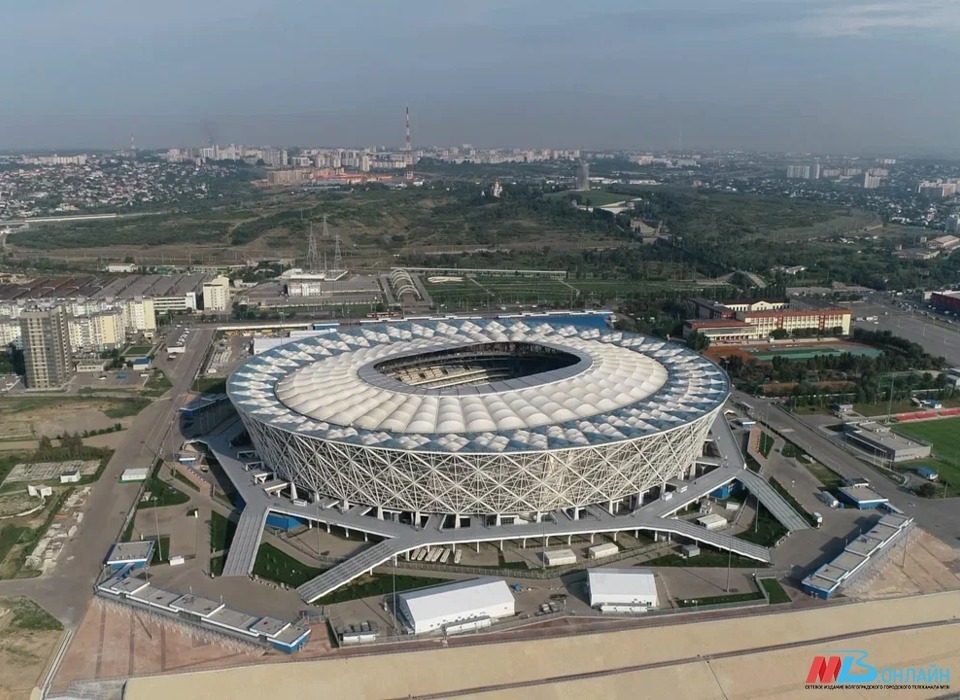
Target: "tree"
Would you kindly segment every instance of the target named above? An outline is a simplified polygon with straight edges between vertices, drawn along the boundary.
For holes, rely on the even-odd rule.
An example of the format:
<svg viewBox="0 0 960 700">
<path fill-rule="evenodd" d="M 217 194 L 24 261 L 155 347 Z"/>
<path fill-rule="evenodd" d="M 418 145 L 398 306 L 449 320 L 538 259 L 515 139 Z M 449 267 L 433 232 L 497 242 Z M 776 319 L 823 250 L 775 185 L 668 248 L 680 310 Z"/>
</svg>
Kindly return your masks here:
<svg viewBox="0 0 960 700">
<path fill-rule="evenodd" d="M 936 496 L 938 492 L 937 487 L 933 483 L 927 482 L 923 482 L 917 489 L 917 494 L 922 497 L 927 498 L 932 498 Z"/>
<path fill-rule="evenodd" d="M 709 338 L 704 334 L 694 330 L 688 337 L 687 340 L 688 347 L 700 353 L 705 352 L 708 348 L 710 344 Z"/>
<path fill-rule="evenodd" d="M 770 334 L 770 338 L 776 340 L 782 340 L 787 338 L 789 334 L 787 330 L 782 328 L 778 328 L 773 330 Z"/>
</svg>

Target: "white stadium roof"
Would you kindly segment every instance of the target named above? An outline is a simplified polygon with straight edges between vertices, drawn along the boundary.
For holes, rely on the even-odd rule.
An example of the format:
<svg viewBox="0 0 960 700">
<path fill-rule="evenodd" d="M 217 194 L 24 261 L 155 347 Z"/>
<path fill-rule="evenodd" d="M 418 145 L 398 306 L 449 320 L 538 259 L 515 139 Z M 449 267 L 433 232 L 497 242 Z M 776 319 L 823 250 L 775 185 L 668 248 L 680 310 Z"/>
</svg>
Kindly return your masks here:
<svg viewBox="0 0 960 700">
<path fill-rule="evenodd" d="M 337 329 L 334 333 L 292 341 L 247 360 L 230 378 L 227 392 L 240 411 L 272 427 L 318 438 L 386 448 L 451 452 L 504 452 L 584 446 L 636 438 L 682 426 L 716 408 L 726 397 L 729 388 L 725 376 L 714 364 L 682 346 L 654 338 L 528 319 L 460 319 L 444 321 L 413 321 Z M 407 384 L 380 372 L 375 366 L 382 362 L 483 343 L 533 343 L 572 355 L 572 364 L 544 372 L 476 385 L 429 388 Z"/>
</svg>

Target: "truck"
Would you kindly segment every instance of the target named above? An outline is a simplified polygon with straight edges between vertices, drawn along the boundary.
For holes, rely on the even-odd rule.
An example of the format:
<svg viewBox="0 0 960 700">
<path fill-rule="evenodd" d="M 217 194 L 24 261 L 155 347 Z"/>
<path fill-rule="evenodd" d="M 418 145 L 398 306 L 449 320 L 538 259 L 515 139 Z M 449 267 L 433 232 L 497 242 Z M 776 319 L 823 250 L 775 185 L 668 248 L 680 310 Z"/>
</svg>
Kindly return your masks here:
<svg viewBox="0 0 960 700">
<path fill-rule="evenodd" d="M 836 508 L 839 506 L 839 502 L 837 498 L 827 491 L 821 491 L 818 495 L 819 499 L 830 508 Z"/>
<path fill-rule="evenodd" d="M 931 468 L 926 466 L 922 466 L 917 468 L 917 474 L 922 478 L 928 481 L 937 481 L 939 477 L 938 472 Z"/>
<path fill-rule="evenodd" d="M 812 517 L 817 528 L 821 527 L 823 520 L 822 515 L 818 512 L 813 512 Z"/>
</svg>

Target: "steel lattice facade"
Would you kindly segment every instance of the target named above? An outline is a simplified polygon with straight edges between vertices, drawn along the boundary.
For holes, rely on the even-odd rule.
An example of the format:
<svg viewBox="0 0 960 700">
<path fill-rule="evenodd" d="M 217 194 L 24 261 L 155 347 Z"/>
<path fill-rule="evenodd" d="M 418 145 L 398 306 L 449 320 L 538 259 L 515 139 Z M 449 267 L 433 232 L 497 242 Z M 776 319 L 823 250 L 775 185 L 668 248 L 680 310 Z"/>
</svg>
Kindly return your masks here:
<svg viewBox="0 0 960 700">
<path fill-rule="evenodd" d="M 672 431 L 630 441 L 594 447 L 491 455 L 388 450 L 319 440 L 279 430 L 245 417 L 244 422 L 261 458 L 276 469 L 278 476 L 318 495 L 337 498 L 349 505 L 364 504 L 397 511 L 455 514 L 514 514 L 547 512 L 561 508 L 607 503 L 635 496 L 687 471 L 702 451 L 702 446 L 716 413 L 711 413 Z"/>
<path fill-rule="evenodd" d="M 691 470 L 730 387 L 718 367 L 681 346 L 623 333 L 589 331 L 548 323 L 446 320 L 354 329 L 289 343 L 245 362 L 230 378 L 227 389 L 262 461 L 304 495 L 337 499 L 347 505 L 364 505 L 400 512 L 470 515 L 524 515 L 598 504 L 604 507 L 641 494 Z M 382 377 L 371 378 L 370 367 L 386 358 L 437 348 L 504 339 L 542 342 L 577 352 L 579 363 L 554 376 L 540 375 L 464 389 L 423 390 L 407 388 Z M 484 425 L 501 419 L 490 431 L 451 433 L 440 428 L 460 418 Z M 383 430 L 382 425 L 402 425 L 401 417 L 417 430 Z M 417 399 L 416 409 L 402 414 L 409 397 Z M 431 416 L 437 428 L 425 431 L 420 428 Z M 283 398 L 285 391 L 296 403 L 297 411 Z M 591 402 L 608 410 L 582 408 Z"/>
</svg>

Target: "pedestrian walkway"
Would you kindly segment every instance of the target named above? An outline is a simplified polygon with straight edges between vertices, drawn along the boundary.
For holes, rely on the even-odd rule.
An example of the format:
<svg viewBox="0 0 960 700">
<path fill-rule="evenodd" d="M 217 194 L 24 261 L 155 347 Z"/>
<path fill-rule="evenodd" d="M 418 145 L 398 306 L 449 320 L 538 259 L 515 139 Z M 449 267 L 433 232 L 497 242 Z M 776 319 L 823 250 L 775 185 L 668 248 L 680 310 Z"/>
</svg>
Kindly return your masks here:
<svg viewBox="0 0 960 700">
<path fill-rule="evenodd" d="M 790 531 L 809 529 L 810 525 L 803 516 L 798 513 L 768 482 L 759 475 L 749 470 L 744 470 L 737 474 L 737 479 L 750 491 L 771 514 L 774 518 Z"/>
</svg>

